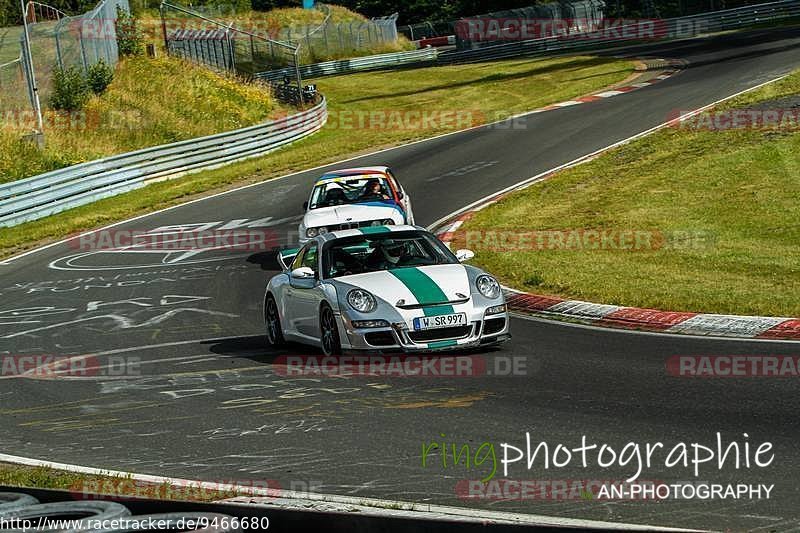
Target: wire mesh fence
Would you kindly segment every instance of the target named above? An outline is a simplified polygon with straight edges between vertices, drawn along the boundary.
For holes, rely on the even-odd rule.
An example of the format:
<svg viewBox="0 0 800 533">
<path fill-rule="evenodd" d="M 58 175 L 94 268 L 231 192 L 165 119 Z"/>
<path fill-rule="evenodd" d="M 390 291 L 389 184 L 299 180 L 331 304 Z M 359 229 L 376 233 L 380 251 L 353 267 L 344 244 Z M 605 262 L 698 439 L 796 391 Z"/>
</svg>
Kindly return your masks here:
<svg viewBox="0 0 800 533">
<path fill-rule="evenodd" d="M 535 21 L 544 27 L 559 28 L 563 31 L 565 27 L 562 21 L 567 22 L 566 29 L 570 31 L 587 31 L 603 19 L 606 2 L 599 0 L 582 0 L 573 2 L 554 2 L 472 16 L 450 21 L 425 22 L 411 25 L 402 26 L 397 30 L 411 40 L 415 40 L 454 35 L 456 36 L 456 45 L 460 49 L 482 46 L 470 37 L 472 28 L 476 26 L 485 26 L 489 21 L 502 24 L 512 21 Z M 561 23 L 548 25 L 548 21 Z"/>
<path fill-rule="evenodd" d="M 298 48 L 294 45 L 269 38 L 262 34 L 244 30 L 206 16 L 183 6 L 162 1 L 160 8 L 163 35 L 167 53 L 173 56 L 188 60 L 215 70 L 234 73 L 250 77 L 260 72 L 282 68 L 286 68 L 294 74 L 282 85 L 293 86 L 293 90 L 284 87 L 284 92 L 292 92 L 299 100 L 303 84 L 298 71 Z"/>
<path fill-rule="evenodd" d="M 300 48 L 300 58 L 303 63 L 310 63 L 327 60 L 360 56 L 378 52 L 395 45 L 398 41 L 397 14 L 363 21 L 333 22 L 328 11 L 328 15 L 322 24 L 315 26 L 293 26 L 280 29 L 277 34 L 278 39 L 297 44 Z M 327 6 L 320 5 L 320 9 L 327 10 Z"/>
<path fill-rule="evenodd" d="M 22 59 L 18 58 L 0 65 L 0 110 L 4 115 L 1 126 L 8 126 L 8 119 L 17 120 L 13 117 L 4 116 L 11 113 L 24 113 L 28 112 L 32 114 L 33 110 L 29 98 L 28 87 L 24 75 Z"/>
<path fill-rule="evenodd" d="M 56 70 L 75 67 L 85 73 L 93 65 L 101 60 L 113 68 L 119 60 L 116 36 L 117 8 L 129 11 L 128 0 L 103 0 L 90 12 L 71 17 L 59 10 L 45 4 L 33 1 L 27 3 L 25 13 L 29 40 L 25 41 L 24 32 L 18 28 L 6 29 L 6 36 L 13 30 L 16 35 L 11 41 L 3 40 L 1 50 L 16 50 L 17 59 L 0 65 L 0 109 L 5 115 L 4 126 L 12 125 L 17 126 L 23 122 L 20 117 L 33 111 L 33 80 L 28 80 L 29 72 L 33 72 L 42 107 L 46 107 L 53 92 L 53 78 Z M 7 57 L 1 51 L 0 57 Z M 4 29 L 0 29 L 1 37 Z"/>
<path fill-rule="evenodd" d="M 580 0 L 582 1 L 550 3 L 502 11 L 461 19 L 455 22 L 454 29 L 457 49 L 468 49 L 496 45 L 497 41 L 507 28 L 519 28 L 533 31 L 539 38 L 593 31 L 601 24 L 605 16 L 604 12 L 605 2 L 601 0 Z"/>
</svg>

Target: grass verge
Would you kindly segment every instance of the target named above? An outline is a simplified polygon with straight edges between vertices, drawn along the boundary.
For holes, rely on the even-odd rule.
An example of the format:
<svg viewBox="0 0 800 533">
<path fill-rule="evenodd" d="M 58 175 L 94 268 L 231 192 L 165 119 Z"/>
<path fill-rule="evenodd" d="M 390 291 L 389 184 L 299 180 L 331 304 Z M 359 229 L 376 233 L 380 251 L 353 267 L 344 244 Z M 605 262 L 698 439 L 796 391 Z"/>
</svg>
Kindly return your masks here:
<svg viewBox="0 0 800 533">
<path fill-rule="evenodd" d="M 275 153 L 215 170 L 195 174 L 101 201 L 16 227 L 0 229 L 0 256 L 6 257 L 50 240 L 184 202 L 197 196 L 276 177 L 291 172 L 335 161 L 369 151 L 401 144 L 462 128 L 465 124 L 436 121 L 424 127 L 395 127 L 396 123 L 386 123 L 384 127 L 358 128 L 343 119 L 377 112 L 383 116 L 411 111 L 467 112 L 476 124 L 571 98 L 620 82 L 632 73 L 632 62 L 607 58 L 571 57 L 539 60 L 515 60 L 490 63 L 371 73 L 322 79 L 318 84 L 321 92 L 329 98 L 332 121 L 320 133 Z"/>
<path fill-rule="evenodd" d="M 303 64 L 415 49 L 414 44 L 400 34 L 395 42 L 379 42 L 373 30 L 367 30 L 361 25 L 369 22 L 368 18 L 343 6 L 329 5 L 330 17 L 325 28 L 320 28 L 327 15 L 321 10 L 286 7 L 263 11 L 249 10 L 227 15 L 208 14 L 210 18 L 246 31 L 281 41 L 291 41 L 300 45 L 300 59 Z M 141 14 L 141 24 L 149 40 L 159 45 L 163 42 L 161 20 L 158 10 L 148 9 Z M 183 13 L 166 11 L 171 24 L 185 19 L 191 25 L 212 26 Z M 311 33 L 310 38 L 306 37 L 306 32 Z"/>
<path fill-rule="evenodd" d="M 43 151 L 21 139 L 15 126 L 25 127 L 26 123 L 15 124 L 11 119 L 5 129 L 0 128 L 0 182 L 7 182 L 85 161 L 155 145 L 164 144 L 244 127 L 262 122 L 285 109 L 273 99 L 268 87 L 257 84 L 244 84 L 232 77 L 221 76 L 202 67 L 173 58 L 152 59 L 138 57 L 124 60 L 119 64 L 112 83 L 103 95 L 93 97 L 81 111 L 68 114 L 47 113 L 46 147 Z"/>
<path fill-rule="evenodd" d="M 498 276 L 505 284 L 531 292 L 613 304 L 678 311 L 779 316 L 800 316 L 797 285 L 800 274 L 800 203 L 800 136 L 796 121 L 784 129 L 746 128 L 710 131 L 703 117 L 693 127 L 667 128 L 514 194 L 479 212 L 461 228 L 477 252 L 476 262 Z M 735 99 L 704 115 L 708 117 L 736 108 L 785 108 L 799 100 L 800 70 L 785 79 Z M 630 250 L 609 249 L 611 241 L 595 250 L 584 229 L 600 229 L 621 236 L 624 229 L 642 232 L 650 241 Z M 517 236 L 529 232 L 528 241 L 520 242 Z"/>
<path fill-rule="evenodd" d="M 0 463 L 0 486 L 24 487 L 70 491 L 77 500 L 92 494 L 102 494 L 117 498 L 140 498 L 179 501 L 212 502 L 234 497 L 247 493 L 248 488 L 278 489 L 274 487 L 266 487 L 266 481 L 262 487 L 244 487 L 240 490 L 231 490 L 227 487 L 210 485 L 202 487 L 198 484 L 178 484 L 141 482 L 128 477 L 92 475 L 70 472 L 47 467 L 34 467 L 4 463 Z"/>
</svg>

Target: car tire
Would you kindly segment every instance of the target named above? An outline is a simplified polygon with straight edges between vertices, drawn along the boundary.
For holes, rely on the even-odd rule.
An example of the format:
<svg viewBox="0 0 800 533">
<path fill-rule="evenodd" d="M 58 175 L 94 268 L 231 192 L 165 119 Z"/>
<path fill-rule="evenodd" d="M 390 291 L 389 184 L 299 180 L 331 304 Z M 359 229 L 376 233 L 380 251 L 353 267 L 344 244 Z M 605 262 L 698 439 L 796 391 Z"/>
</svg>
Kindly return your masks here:
<svg viewBox="0 0 800 533">
<path fill-rule="evenodd" d="M 274 348 L 279 348 L 285 345 L 285 340 L 282 329 L 279 312 L 276 302 L 271 294 L 267 296 L 265 303 L 265 326 L 267 341 L 270 346 Z"/>
<path fill-rule="evenodd" d="M 0 515 L 5 512 L 19 509 L 33 505 L 40 504 L 39 500 L 27 494 L 6 492 L 0 492 Z"/>
<path fill-rule="evenodd" d="M 320 341 L 323 353 L 327 356 L 336 356 L 341 355 L 342 351 L 338 328 L 335 316 L 331 308 L 328 304 L 322 304 L 320 311 Z"/>
</svg>

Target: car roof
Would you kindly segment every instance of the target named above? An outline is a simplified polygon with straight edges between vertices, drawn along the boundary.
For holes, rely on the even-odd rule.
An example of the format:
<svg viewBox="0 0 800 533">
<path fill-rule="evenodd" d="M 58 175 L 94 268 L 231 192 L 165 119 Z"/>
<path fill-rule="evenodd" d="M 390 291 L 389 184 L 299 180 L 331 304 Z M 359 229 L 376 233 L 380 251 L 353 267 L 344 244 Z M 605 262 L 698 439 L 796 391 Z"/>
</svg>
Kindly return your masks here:
<svg viewBox="0 0 800 533">
<path fill-rule="evenodd" d="M 325 234 L 318 237 L 325 242 L 347 237 L 383 233 L 409 231 L 428 231 L 423 228 L 410 225 L 392 225 L 390 226 L 374 226 L 356 229 L 341 230 Z"/>
<path fill-rule="evenodd" d="M 343 178 L 355 176 L 360 176 L 372 174 L 376 174 L 385 175 L 389 169 L 385 166 L 376 166 L 372 167 L 362 167 L 336 170 L 327 172 L 316 180 L 316 184 L 326 183 L 327 182 L 332 181 L 338 178 Z"/>
</svg>

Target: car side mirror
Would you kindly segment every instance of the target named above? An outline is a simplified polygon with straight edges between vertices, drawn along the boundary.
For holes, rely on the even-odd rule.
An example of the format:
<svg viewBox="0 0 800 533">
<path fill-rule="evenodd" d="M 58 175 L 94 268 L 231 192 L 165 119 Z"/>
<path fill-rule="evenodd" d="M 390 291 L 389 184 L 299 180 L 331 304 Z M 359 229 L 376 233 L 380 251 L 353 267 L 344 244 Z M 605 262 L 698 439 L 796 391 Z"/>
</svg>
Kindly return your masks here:
<svg viewBox="0 0 800 533">
<path fill-rule="evenodd" d="M 303 280 L 307 279 L 311 279 L 315 277 L 314 271 L 309 267 L 301 267 L 294 269 L 291 273 L 291 277 L 294 279 Z"/>
<path fill-rule="evenodd" d="M 472 259 L 475 257 L 475 253 L 473 251 L 466 249 L 460 249 L 455 252 L 456 257 L 459 262 L 463 263 Z"/>
<path fill-rule="evenodd" d="M 309 202 L 307 201 L 306 200 L 303 204 L 303 210 L 306 211 L 307 211 L 309 206 Z"/>
</svg>

